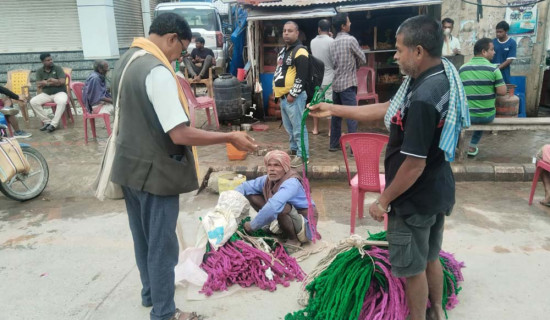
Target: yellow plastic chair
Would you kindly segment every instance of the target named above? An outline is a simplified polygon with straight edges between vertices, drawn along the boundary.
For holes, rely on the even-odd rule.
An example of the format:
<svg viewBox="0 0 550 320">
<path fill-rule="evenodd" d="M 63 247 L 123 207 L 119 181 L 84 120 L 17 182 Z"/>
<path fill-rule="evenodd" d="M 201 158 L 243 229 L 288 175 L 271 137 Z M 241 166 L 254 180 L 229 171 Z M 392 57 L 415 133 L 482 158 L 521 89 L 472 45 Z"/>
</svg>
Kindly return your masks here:
<svg viewBox="0 0 550 320">
<path fill-rule="evenodd" d="M 29 97 L 30 80 L 30 76 L 31 70 L 26 70 L 20 69 L 22 70 L 11 70 L 7 72 L 7 82 L 6 87 L 18 95 L 25 95 L 28 99 Z M 27 104 L 19 104 L 24 119 L 28 122 L 29 120 L 27 109 Z"/>
</svg>

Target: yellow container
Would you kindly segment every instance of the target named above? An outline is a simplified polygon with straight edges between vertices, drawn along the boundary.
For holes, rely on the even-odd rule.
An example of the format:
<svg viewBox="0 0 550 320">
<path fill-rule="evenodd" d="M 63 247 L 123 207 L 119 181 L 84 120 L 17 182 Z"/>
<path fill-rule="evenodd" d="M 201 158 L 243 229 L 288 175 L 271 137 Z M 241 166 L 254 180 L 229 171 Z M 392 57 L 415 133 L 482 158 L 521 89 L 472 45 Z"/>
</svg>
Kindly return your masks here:
<svg viewBox="0 0 550 320">
<path fill-rule="evenodd" d="M 218 187 L 219 193 L 223 192 L 224 191 L 234 190 L 235 188 L 241 184 L 246 181 L 246 176 L 239 174 L 235 174 L 231 173 L 233 174 L 228 174 L 222 175 L 218 177 Z"/>
</svg>

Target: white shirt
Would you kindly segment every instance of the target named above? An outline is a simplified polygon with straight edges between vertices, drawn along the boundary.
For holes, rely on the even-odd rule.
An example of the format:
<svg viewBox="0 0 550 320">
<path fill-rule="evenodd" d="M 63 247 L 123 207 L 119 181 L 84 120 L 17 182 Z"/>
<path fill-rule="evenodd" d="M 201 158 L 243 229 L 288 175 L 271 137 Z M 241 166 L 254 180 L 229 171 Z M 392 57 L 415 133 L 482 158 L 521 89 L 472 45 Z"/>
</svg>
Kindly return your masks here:
<svg viewBox="0 0 550 320">
<path fill-rule="evenodd" d="M 335 40 L 327 35 L 318 35 L 316 38 L 312 39 L 310 44 L 312 53 L 312 55 L 324 62 L 324 67 L 325 67 L 322 85 L 325 86 L 332 82 L 334 76 L 333 63 L 329 52 L 330 44 Z"/>
<path fill-rule="evenodd" d="M 177 83 L 169 70 L 164 66 L 157 66 L 150 71 L 146 78 L 146 87 L 147 95 L 154 108 L 156 114 L 162 126 L 163 130 L 167 133 L 176 126 L 189 120 L 181 103 L 178 96 L 178 92 Z"/>
<path fill-rule="evenodd" d="M 461 46 L 458 38 L 451 35 L 450 35 L 448 40 L 444 39 L 442 54 L 444 56 L 453 56 L 455 55 L 454 50 L 455 49 L 461 50 Z"/>
</svg>

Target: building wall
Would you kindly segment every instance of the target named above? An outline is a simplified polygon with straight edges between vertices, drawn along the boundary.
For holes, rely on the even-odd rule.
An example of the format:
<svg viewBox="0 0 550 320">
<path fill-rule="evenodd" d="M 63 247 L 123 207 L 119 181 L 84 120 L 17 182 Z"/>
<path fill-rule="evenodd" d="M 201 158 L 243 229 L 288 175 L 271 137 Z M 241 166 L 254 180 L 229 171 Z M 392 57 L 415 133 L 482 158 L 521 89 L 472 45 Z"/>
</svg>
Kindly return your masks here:
<svg viewBox="0 0 550 320">
<path fill-rule="evenodd" d="M 532 38 L 524 37 L 518 42 L 517 59 L 511 65 L 512 76 L 527 76 L 526 91 L 526 111 L 529 116 L 537 116 L 543 71 L 541 66 L 544 62 L 547 46 L 546 42 L 548 30 L 547 19 L 549 7 L 548 1 L 538 3 L 537 36 Z M 455 21 L 453 35 L 459 37 L 462 48 L 462 52 L 465 56 L 465 61 L 469 61 L 473 56 L 473 47 L 476 41 L 484 37 L 495 38 L 495 27 L 497 23 L 505 19 L 506 8 L 482 7 L 482 16 L 477 21 L 478 11 L 478 6 L 454 0 L 443 0 L 441 18 L 450 17 Z M 487 5 L 501 6 L 512 1 L 494 0 L 484 0 L 482 4 Z"/>
<path fill-rule="evenodd" d="M 82 46 L 77 9 L 76 0 L 0 0 L 0 12 L 2 16 L 2 32 L 0 32 L 0 54 L 7 53 L 42 52 L 47 51 L 61 51 L 82 50 Z"/>
<path fill-rule="evenodd" d="M 119 20 L 113 27 L 119 26 L 124 29 L 114 34 L 123 33 L 125 37 L 122 42 L 118 41 L 118 50 L 115 44 L 114 54 L 105 58 L 112 67 L 120 55 L 127 50 L 133 36 L 144 36 L 144 25 L 141 19 L 146 20 L 142 16 L 142 3 L 146 3 L 148 10 L 143 10 L 143 12 L 150 12 L 152 20 L 153 9 L 161 0 L 123 0 L 132 2 L 133 6 L 126 8 L 120 6 L 120 0 L 33 0 L 0 0 L 0 12 L 4 13 L 3 24 L 5 31 L 0 33 L 0 66 L 0 84 L 6 84 L 8 70 L 25 69 L 32 70 L 31 77 L 32 86 L 31 93 L 35 92 L 35 71 L 42 66 L 38 55 L 43 52 L 50 52 L 56 64 L 73 69 L 72 74 L 73 81 L 84 81 L 92 71 L 94 57 L 84 56 L 82 39 L 77 4 L 89 7 L 105 5 L 113 7 L 114 2 Z M 137 21 L 130 21 L 131 26 L 126 25 L 120 26 L 121 20 L 129 13 L 137 17 Z M 101 33 L 102 28 L 96 28 L 95 33 Z M 83 19 L 89 19 L 85 15 Z M 107 35 L 96 35 L 100 37 Z"/>
</svg>

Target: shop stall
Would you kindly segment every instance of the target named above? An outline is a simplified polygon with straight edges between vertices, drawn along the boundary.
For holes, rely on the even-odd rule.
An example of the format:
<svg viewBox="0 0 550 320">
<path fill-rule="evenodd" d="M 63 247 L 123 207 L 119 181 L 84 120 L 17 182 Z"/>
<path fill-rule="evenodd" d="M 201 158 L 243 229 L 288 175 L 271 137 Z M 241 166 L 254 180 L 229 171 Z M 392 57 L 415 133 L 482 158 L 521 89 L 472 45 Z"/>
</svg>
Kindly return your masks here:
<svg viewBox="0 0 550 320">
<path fill-rule="evenodd" d="M 320 1 L 307 0 L 284 0 L 276 2 L 260 3 L 253 5 L 247 5 L 248 12 L 249 44 L 248 57 L 252 64 L 252 77 L 260 82 L 263 89 L 264 107 L 267 111 L 268 102 L 272 89 L 272 81 L 277 62 L 277 54 L 284 46 L 282 31 L 284 23 L 289 20 L 294 20 L 300 27 L 300 39 L 304 45 L 309 46 L 310 41 L 317 36 L 317 22 L 323 18 L 331 18 L 339 12 L 348 12 L 351 23 L 351 34 L 357 39 L 365 54 L 368 66 L 372 67 L 375 71 L 375 89 L 381 101 L 386 101 L 397 91 L 402 79 L 394 59 L 395 49 L 395 34 L 399 25 L 408 18 L 421 14 L 428 14 L 439 20 L 441 13 L 441 0 L 357 1 L 329 0 Z"/>
</svg>

